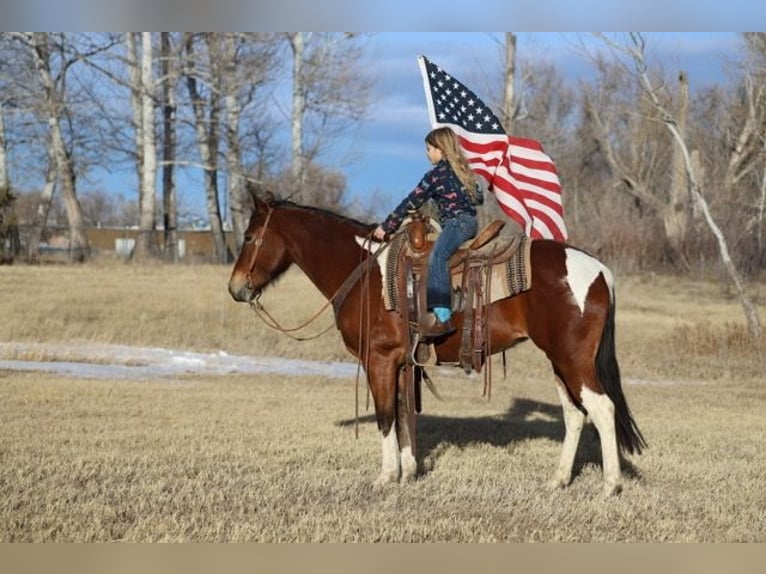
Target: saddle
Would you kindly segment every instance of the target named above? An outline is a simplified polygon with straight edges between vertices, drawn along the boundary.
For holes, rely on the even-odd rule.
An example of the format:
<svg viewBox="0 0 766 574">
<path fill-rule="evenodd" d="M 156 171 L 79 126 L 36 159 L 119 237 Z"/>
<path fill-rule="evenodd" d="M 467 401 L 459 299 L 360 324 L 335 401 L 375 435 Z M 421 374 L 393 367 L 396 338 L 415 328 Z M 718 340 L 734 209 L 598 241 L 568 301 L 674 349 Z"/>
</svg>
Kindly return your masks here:
<svg viewBox="0 0 766 574">
<path fill-rule="evenodd" d="M 491 303 L 520 293 L 531 287 L 530 259 L 530 240 L 524 235 L 498 236 L 504 225 L 504 221 L 494 220 L 475 237 L 459 248 L 449 261 L 452 285 L 452 313 L 462 313 L 462 327 L 459 333 L 461 344 L 458 364 L 468 373 L 472 370 L 480 373 L 490 347 L 488 324 Z M 428 257 L 440 229 L 436 223 L 416 215 L 410 219 L 392 239 L 384 259 L 380 263 L 384 281 L 384 303 L 387 309 L 397 311 L 408 323 L 413 344 L 412 361 L 418 365 L 435 364 L 433 345 L 424 341 L 420 333 L 428 315 L 426 305 L 426 282 L 428 271 Z"/>
</svg>

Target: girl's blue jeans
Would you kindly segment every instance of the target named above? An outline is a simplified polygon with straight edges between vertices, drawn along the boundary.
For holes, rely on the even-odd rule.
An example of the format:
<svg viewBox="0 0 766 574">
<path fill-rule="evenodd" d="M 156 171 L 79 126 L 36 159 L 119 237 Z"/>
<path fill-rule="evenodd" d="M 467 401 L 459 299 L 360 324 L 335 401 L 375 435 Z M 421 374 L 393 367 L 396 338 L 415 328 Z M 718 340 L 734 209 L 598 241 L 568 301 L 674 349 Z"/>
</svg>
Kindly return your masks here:
<svg viewBox="0 0 766 574">
<path fill-rule="evenodd" d="M 478 229 L 478 223 L 476 217 L 468 214 L 462 214 L 441 222 L 442 230 L 434 245 L 429 258 L 429 272 L 427 282 L 427 307 L 429 311 L 436 307 L 451 307 L 451 280 L 448 265 L 448 260 L 464 242 L 476 236 Z"/>
</svg>

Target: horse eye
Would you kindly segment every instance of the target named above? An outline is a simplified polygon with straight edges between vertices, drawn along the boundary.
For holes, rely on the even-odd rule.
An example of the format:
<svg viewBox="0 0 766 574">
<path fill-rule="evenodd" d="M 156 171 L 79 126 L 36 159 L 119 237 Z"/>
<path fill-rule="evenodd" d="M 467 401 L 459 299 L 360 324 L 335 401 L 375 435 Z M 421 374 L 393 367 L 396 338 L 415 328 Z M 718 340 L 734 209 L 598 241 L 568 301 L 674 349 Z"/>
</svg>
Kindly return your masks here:
<svg viewBox="0 0 766 574">
<path fill-rule="evenodd" d="M 250 243 L 252 240 L 253 236 L 250 234 L 246 234 L 244 237 L 244 242 L 246 243 Z"/>
</svg>

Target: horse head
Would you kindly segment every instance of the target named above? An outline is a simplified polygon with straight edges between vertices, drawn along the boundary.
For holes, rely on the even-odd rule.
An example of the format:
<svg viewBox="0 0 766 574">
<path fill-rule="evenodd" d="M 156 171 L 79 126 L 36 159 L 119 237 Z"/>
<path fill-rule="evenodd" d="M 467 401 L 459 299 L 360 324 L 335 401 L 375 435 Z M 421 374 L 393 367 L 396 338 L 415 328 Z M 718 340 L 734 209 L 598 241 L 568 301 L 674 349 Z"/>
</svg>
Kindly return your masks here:
<svg viewBox="0 0 766 574">
<path fill-rule="evenodd" d="M 277 201 L 271 194 L 264 200 L 253 194 L 254 207 L 243 239 L 243 243 L 229 281 L 228 290 L 235 301 L 249 302 L 259 296 L 262 290 L 282 274 L 293 262 L 288 250 L 283 236 L 279 229 L 278 218 L 275 214 L 279 209 Z"/>
</svg>

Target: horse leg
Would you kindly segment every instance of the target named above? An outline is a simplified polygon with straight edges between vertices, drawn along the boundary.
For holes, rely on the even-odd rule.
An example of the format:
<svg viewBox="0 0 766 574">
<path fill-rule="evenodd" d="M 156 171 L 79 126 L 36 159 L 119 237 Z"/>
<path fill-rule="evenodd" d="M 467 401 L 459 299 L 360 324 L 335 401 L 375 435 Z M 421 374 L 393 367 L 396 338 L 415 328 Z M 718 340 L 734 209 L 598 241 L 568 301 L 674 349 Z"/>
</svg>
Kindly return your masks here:
<svg viewBox="0 0 766 574">
<path fill-rule="evenodd" d="M 615 407 L 611 399 L 606 394 L 594 392 L 583 385 L 581 393 L 582 403 L 598 431 L 601 445 L 604 486 L 604 495 L 609 496 L 617 494 L 622 491 L 622 480 L 615 424 Z"/>
<path fill-rule="evenodd" d="M 415 407 L 414 402 L 415 366 L 409 365 L 399 370 L 397 397 L 396 428 L 400 453 L 401 472 L 401 482 L 408 482 L 414 480 L 417 472 L 417 463 L 414 452 L 415 447 L 414 426 Z"/>
<path fill-rule="evenodd" d="M 399 446 L 395 417 L 396 385 L 397 373 L 393 361 L 380 361 L 377 367 L 369 369 L 369 380 L 374 402 L 378 428 L 381 435 L 381 444 L 382 462 L 381 471 L 374 483 L 374 488 L 398 481 L 401 468 Z"/>
<path fill-rule="evenodd" d="M 548 483 L 549 488 L 563 488 L 569 485 L 576 453 L 585 419 L 585 414 L 574 404 L 564 383 L 557 376 L 556 387 L 563 409 L 565 433 L 559 465 L 553 476 Z"/>
<path fill-rule="evenodd" d="M 387 484 L 393 483 L 399 481 L 400 471 L 400 457 L 397 436 L 396 423 L 392 422 L 389 427 L 387 432 L 381 429 L 382 464 L 380 473 L 374 482 L 374 487 L 381 487 Z"/>
</svg>

